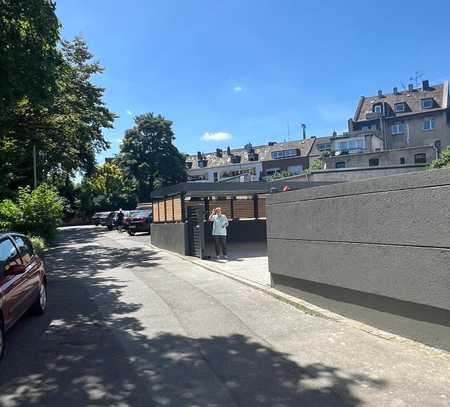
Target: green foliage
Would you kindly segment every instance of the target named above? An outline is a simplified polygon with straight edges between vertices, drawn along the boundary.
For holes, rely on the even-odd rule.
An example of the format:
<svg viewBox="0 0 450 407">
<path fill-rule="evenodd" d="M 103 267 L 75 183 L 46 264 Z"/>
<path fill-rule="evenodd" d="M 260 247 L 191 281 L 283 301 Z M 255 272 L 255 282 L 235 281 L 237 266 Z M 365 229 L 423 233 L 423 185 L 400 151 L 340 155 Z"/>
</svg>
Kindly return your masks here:
<svg viewBox="0 0 450 407">
<path fill-rule="evenodd" d="M 288 177 L 295 175 L 288 171 L 282 171 L 281 173 L 277 173 L 272 176 L 271 179 L 274 180 L 280 179 Z"/>
<path fill-rule="evenodd" d="M 136 206 L 136 191 L 133 183 L 126 178 L 120 167 L 113 163 L 107 163 L 98 167 L 93 175 L 85 179 L 81 186 L 80 207 L 83 215 L 90 215 L 97 211 L 115 210 L 120 208 L 127 209 L 134 209 Z"/>
<path fill-rule="evenodd" d="M 3 182 L 0 186 L 0 197 L 13 197 L 18 187 L 32 184 L 32 151 L 35 144 L 39 153 L 37 159 L 39 181 L 51 182 L 56 178 L 63 178 L 71 177 L 79 171 L 90 173 L 95 169 L 95 154 L 110 147 L 102 133 L 103 128 L 111 128 L 115 115 L 107 109 L 103 101 L 104 89 L 93 84 L 92 77 L 102 72 L 103 68 L 93 60 L 85 42 L 79 37 L 69 42 L 65 41 L 58 43 L 58 35 L 53 43 L 48 42 L 44 49 L 55 55 L 52 67 L 47 70 L 53 74 L 48 77 L 38 72 L 27 82 L 38 83 L 45 83 L 50 95 L 47 99 L 28 96 L 15 97 L 13 101 L 0 105 L 0 178 Z M 3 77 L 14 77 L 15 72 L 27 71 L 28 65 L 33 66 L 32 56 L 17 45 L 23 64 L 3 66 L 3 58 L 0 67 L 0 72 L 4 89 L 0 91 L 0 95 L 4 100 L 11 99 L 8 94 L 25 94 L 25 90 L 14 90 L 15 83 L 20 80 L 3 81 Z M 29 19 L 31 24 L 35 24 L 37 10 L 33 7 L 16 8 L 8 6 L 14 12 L 6 13 L 0 8 L 0 17 L 11 26 L 22 16 Z M 16 37 L 3 36 L 1 40 L 8 49 L 15 46 Z M 52 2 L 44 0 L 29 0 L 30 4 L 46 4 L 54 12 Z M 10 0 L 0 0 L 1 6 L 5 2 L 10 4 Z M 18 0 L 20 4 L 29 2 Z M 46 27 L 40 27 L 41 32 Z"/>
<path fill-rule="evenodd" d="M 34 249 L 37 253 L 39 253 L 43 252 L 46 248 L 47 247 L 45 241 L 41 237 L 37 236 L 31 236 L 29 235 L 28 237 L 33 245 Z"/>
<path fill-rule="evenodd" d="M 432 162 L 429 168 L 433 169 L 444 168 L 450 168 L 450 146 L 448 147 L 442 151 L 440 159 L 437 159 Z"/>
<path fill-rule="evenodd" d="M 13 201 L 9 199 L 0 202 L 0 228 L 4 230 L 12 230 L 28 234 L 39 236 L 45 239 L 53 239 L 57 227 L 61 222 L 63 214 L 65 202 L 58 194 L 56 189 L 46 184 L 42 184 L 32 192 L 30 187 L 19 188 L 17 199 Z"/>
<path fill-rule="evenodd" d="M 159 187 L 186 181 L 187 177 L 185 163 L 185 158 L 173 144 L 175 138 L 171 127 L 173 123 L 160 115 L 149 113 L 135 117 L 135 127 L 126 131 L 118 160 L 126 176 L 136 183 L 138 197 L 140 201 L 150 200 L 150 192 Z"/>
<path fill-rule="evenodd" d="M 47 0 L 0 0 L 0 134 L 4 134 L 9 127 L 15 122 L 16 109 L 19 104 L 26 103 L 47 105 L 51 102 L 54 85 L 56 68 L 59 62 L 59 55 L 57 49 L 57 44 L 59 40 L 59 23 L 55 13 L 55 5 L 53 1 Z"/>
<path fill-rule="evenodd" d="M 323 168 L 323 161 L 320 159 L 316 159 L 318 160 L 313 161 L 310 166 L 309 168 L 311 171 L 316 170 L 322 170 Z"/>
</svg>

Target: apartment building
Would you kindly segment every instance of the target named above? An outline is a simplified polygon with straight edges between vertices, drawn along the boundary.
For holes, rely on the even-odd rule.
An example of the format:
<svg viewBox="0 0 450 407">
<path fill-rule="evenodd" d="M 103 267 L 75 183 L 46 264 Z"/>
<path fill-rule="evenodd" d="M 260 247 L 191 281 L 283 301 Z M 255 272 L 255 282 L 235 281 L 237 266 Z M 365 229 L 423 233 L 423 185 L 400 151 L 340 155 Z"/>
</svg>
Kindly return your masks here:
<svg viewBox="0 0 450 407">
<path fill-rule="evenodd" d="M 357 106 L 354 117 L 348 121 L 348 131 L 340 135 L 335 133 L 328 138 L 316 140 L 316 145 L 322 146 L 322 150 L 314 147 L 312 156 L 317 159 L 318 155 L 324 157 L 326 168 L 342 168 L 365 167 L 383 165 L 404 165 L 427 164 L 439 156 L 441 150 L 450 144 L 450 112 L 448 104 L 449 98 L 448 81 L 432 86 L 425 80 L 420 88 L 416 88 L 410 84 L 406 90 L 399 91 L 396 87 L 390 94 L 385 94 L 380 90 L 376 96 L 361 97 Z"/>
<path fill-rule="evenodd" d="M 243 182 L 264 180 L 277 174 L 286 173 L 297 175 L 304 171 L 309 165 L 309 155 L 315 139 L 308 139 L 285 142 L 270 142 L 266 145 L 253 146 L 249 143 L 244 148 L 234 149 L 229 148 L 225 151 L 217 148 L 215 152 L 207 153 L 199 152 L 195 155 L 186 156 L 186 164 L 188 168 L 188 181 L 193 182 L 216 182 L 239 181 Z"/>
</svg>

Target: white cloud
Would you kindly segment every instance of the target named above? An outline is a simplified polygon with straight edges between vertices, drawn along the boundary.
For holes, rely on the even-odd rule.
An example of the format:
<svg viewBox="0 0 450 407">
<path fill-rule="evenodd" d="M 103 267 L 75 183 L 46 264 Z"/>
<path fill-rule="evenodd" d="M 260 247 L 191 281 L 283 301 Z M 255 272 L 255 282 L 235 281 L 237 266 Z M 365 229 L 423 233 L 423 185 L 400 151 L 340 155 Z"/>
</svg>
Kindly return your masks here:
<svg viewBox="0 0 450 407">
<path fill-rule="evenodd" d="M 125 111 L 127 115 L 131 116 L 134 114 L 128 109 Z"/>
<path fill-rule="evenodd" d="M 238 85 L 238 86 L 233 87 L 233 90 L 236 92 L 242 92 L 244 90 L 243 87 L 242 87 Z"/>
<path fill-rule="evenodd" d="M 210 132 L 206 132 L 202 135 L 201 139 L 205 141 L 222 141 L 227 140 L 232 138 L 232 136 L 230 133 L 222 132 L 213 132 L 215 133 Z"/>
</svg>

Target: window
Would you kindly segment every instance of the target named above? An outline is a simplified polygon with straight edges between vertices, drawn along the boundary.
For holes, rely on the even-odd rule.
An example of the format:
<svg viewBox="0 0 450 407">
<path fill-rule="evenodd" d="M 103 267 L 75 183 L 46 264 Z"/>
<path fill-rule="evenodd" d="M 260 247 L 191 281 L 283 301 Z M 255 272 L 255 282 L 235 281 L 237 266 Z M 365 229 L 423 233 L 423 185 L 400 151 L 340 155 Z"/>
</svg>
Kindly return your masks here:
<svg viewBox="0 0 450 407">
<path fill-rule="evenodd" d="M 207 162 L 209 161 L 205 160 L 199 160 L 198 162 L 198 166 L 199 168 L 203 168 L 207 167 Z"/>
<path fill-rule="evenodd" d="M 373 159 L 369 159 L 369 166 L 378 166 L 379 164 L 379 159 L 377 158 L 371 158 Z"/>
<path fill-rule="evenodd" d="M 394 109 L 396 113 L 401 113 L 406 111 L 406 107 L 404 102 L 400 102 L 402 103 L 397 103 L 394 105 Z"/>
<path fill-rule="evenodd" d="M 434 103 L 432 98 L 428 98 L 426 99 L 422 99 L 422 108 L 424 109 L 428 109 L 433 108 Z"/>
<path fill-rule="evenodd" d="M 435 119 L 433 118 L 425 118 L 423 124 L 423 130 L 426 131 L 434 130 L 435 128 Z"/>
<path fill-rule="evenodd" d="M 301 165 L 291 165 L 293 166 L 288 166 L 288 172 L 294 175 L 300 174 L 303 170 L 303 166 Z"/>
<path fill-rule="evenodd" d="M 382 113 L 382 106 L 380 105 L 375 105 L 373 108 L 373 112 L 378 113 Z"/>
<path fill-rule="evenodd" d="M 10 239 L 6 239 L 0 242 L 0 275 L 4 275 L 4 271 L 8 271 L 11 265 L 18 263 L 19 256 L 15 247 Z"/>
<path fill-rule="evenodd" d="M 327 144 L 318 144 L 317 147 L 318 151 L 327 151 L 331 149 L 331 144 L 329 143 L 325 143 Z"/>
<path fill-rule="evenodd" d="M 280 169 L 278 168 L 271 168 L 273 169 L 266 170 L 266 176 L 272 176 L 279 173 L 280 171 Z"/>
<path fill-rule="evenodd" d="M 427 162 L 426 158 L 426 154 L 424 153 L 418 153 L 420 154 L 415 154 L 414 158 L 415 164 L 420 164 L 425 163 Z"/>
<path fill-rule="evenodd" d="M 364 131 L 372 130 L 372 125 L 368 125 L 366 126 L 362 126 L 361 130 Z"/>
<path fill-rule="evenodd" d="M 346 162 L 336 162 L 335 167 L 335 168 L 339 169 L 337 168 L 345 168 L 346 166 Z"/>
<path fill-rule="evenodd" d="M 405 157 L 401 157 L 400 160 L 400 164 L 402 165 L 406 164 L 406 162 Z"/>
<path fill-rule="evenodd" d="M 300 150 L 298 149 L 290 149 L 288 150 L 274 151 L 271 153 L 272 159 L 278 159 L 292 157 L 299 156 L 300 154 Z"/>
<path fill-rule="evenodd" d="M 360 151 L 364 149 L 364 139 L 349 139 L 351 140 L 341 141 L 337 143 L 337 151 L 350 151 L 348 152 Z"/>
<path fill-rule="evenodd" d="M 25 265 L 27 265 L 31 262 L 33 253 L 33 249 L 31 243 L 27 240 L 24 238 L 20 236 L 14 236 L 14 240 L 17 247 L 19 251 L 19 253 Z"/>
<path fill-rule="evenodd" d="M 391 127 L 391 131 L 392 135 L 399 135 L 404 133 L 404 124 L 402 123 L 393 123 Z"/>
</svg>

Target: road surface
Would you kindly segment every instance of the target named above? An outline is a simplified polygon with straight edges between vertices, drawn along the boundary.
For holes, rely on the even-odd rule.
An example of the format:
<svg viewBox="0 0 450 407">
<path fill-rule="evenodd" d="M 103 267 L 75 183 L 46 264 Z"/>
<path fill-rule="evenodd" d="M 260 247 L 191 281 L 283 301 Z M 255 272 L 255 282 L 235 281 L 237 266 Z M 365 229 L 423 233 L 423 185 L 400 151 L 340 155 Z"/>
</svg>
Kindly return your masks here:
<svg viewBox="0 0 450 407">
<path fill-rule="evenodd" d="M 7 352 L 0 369 L 0 407 L 31 406 L 59 407 L 82 406 L 178 406 L 182 407 L 275 406 L 386 406 L 395 407 L 412 406 L 429 407 L 450 405 L 450 355 L 407 343 L 386 340 L 328 319 L 306 314 L 263 293 L 163 252 L 153 250 L 146 246 L 147 237 L 133 237 L 93 227 L 63 228 L 56 246 L 45 256 L 49 277 L 49 311 L 41 318 L 24 317 L 7 337 Z"/>
</svg>

